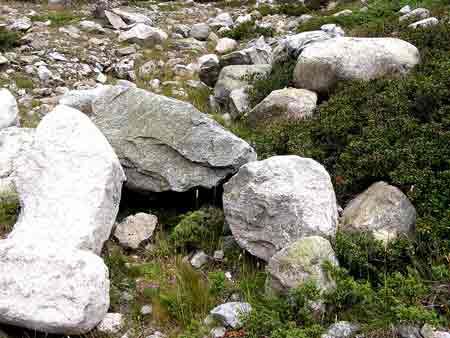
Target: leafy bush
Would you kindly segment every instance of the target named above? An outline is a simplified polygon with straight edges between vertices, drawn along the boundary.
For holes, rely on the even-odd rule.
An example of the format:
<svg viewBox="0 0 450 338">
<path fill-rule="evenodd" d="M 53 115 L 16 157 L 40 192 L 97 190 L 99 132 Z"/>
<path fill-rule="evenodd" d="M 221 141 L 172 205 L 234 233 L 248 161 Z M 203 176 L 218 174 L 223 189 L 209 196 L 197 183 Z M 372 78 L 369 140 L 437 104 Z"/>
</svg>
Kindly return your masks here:
<svg viewBox="0 0 450 338">
<path fill-rule="evenodd" d="M 174 228 L 171 235 L 171 239 L 174 243 L 176 247 L 189 249 L 200 248 L 212 251 L 217 248 L 218 241 L 223 231 L 224 221 L 223 213 L 219 208 L 207 207 L 193 212 L 187 213 Z"/>
<path fill-rule="evenodd" d="M 273 29 L 256 26 L 254 21 L 248 21 L 234 27 L 229 31 L 225 32 L 224 36 L 230 38 L 237 40 L 248 40 L 254 38 L 260 37 L 261 35 L 266 37 L 273 36 L 274 32 Z"/>
<path fill-rule="evenodd" d="M 284 14 L 290 16 L 300 16 L 311 11 L 300 2 L 296 3 L 290 3 L 283 3 L 279 5 L 262 5 L 258 7 L 258 11 L 264 16 L 269 15 L 275 15 Z"/>
<path fill-rule="evenodd" d="M 19 40 L 20 38 L 20 34 L 16 32 L 11 32 L 2 27 L 0 27 L 0 51 L 6 51 L 18 45 Z"/>
</svg>

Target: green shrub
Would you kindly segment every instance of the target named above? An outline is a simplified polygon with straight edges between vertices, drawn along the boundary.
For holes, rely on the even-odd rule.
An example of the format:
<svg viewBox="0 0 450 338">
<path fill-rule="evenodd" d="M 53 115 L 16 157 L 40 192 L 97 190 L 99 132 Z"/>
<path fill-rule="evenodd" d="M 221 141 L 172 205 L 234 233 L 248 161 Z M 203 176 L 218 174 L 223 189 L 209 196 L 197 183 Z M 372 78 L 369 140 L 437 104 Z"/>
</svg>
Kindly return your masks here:
<svg viewBox="0 0 450 338">
<path fill-rule="evenodd" d="M 239 25 L 234 27 L 229 31 L 224 34 L 225 37 L 231 38 L 237 40 L 248 40 L 262 36 L 273 36 L 274 32 L 272 28 L 263 28 L 255 25 L 255 23 L 252 19 L 252 21 L 245 22 Z"/>
<path fill-rule="evenodd" d="M 16 32 L 12 32 L 8 31 L 4 28 L 0 27 L 0 51 L 6 51 L 18 45 L 19 40 L 20 38 L 20 34 Z"/>
<path fill-rule="evenodd" d="M 176 247 L 183 249 L 200 249 L 200 248 L 211 251 L 217 248 L 220 237 L 223 231 L 224 221 L 223 213 L 219 208 L 207 207 L 196 211 L 186 214 L 174 228 L 171 234 L 171 239 Z"/>
<path fill-rule="evenodd" d="M 80 20 L 81 17 L 77 14 L 71 11 L 54 11 L 41 15 L 36 15 L 31 17 L 31 20 L 34 21 L 44 22 L 49 21 L 51 22 L 51 26 L 56 27 L 58 27 L 70 24 Z"/>
<path fill-rule="evenodd" d="M 282 14 L 290 16 L 300 16 L 311 11 L 300 2 L 297 3 L 283 3 L 279 5 L 262 5 L 258 7 L 258 11 L 264 16 L 271 15 L 277 15 Z"/>
</svg>

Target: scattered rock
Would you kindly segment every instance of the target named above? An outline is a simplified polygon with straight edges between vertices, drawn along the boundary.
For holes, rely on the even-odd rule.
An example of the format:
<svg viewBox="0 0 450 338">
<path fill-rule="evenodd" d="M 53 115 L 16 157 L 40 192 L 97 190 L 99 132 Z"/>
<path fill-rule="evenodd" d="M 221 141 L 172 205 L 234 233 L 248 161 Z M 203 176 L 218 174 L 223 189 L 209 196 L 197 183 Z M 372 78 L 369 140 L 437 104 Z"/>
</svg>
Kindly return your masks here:
<svg viewBox="0 0 450 338">
<path fill-rule="evenodd" d="M 337 225 L 337 211 L 336 200 L 332 184 L 329 175 L 322 165 L 311 159 L 294 156 L 277 156 L 264 160 L 245 164 L 239 171 L 224 187 L 223 203 L 225 216 L 235 238 L 239 245 L 261 259 L 268 261 L 275 253 L 301 238 L 307 236 L 315 235 L 324 236 L 334 236 Z"/>
<path fill-rule="evenodd" d="M 344 16 L 350 16 L 354 13 L 351 10 L 347 9 L 340 11 L 332 15 L 335 17 Z"/>
<path fill-rule="evenodd" d="M 428 9 L 422 8 L 418 8 L 411 11 L 406 14 L 402 15 L 399 19 L 400 22 L 404 21 L 413 20 L 419 20 L 428 18 L 430 16 L 430 12 Z"/>
<path fill-rule="evenodd" d="M 213 338 L 221 338 L 225 336 L 226 332 L 226 328 L 222 327 L 214 327 L 210 332 L 210 337 Z"/>
<path fill-rule="evenodd" d="M 405 195 L 399 189 L 384 182 L 379 182 L 372 185 L 364 192 L 351 201 L 344 210 L 341 222 L 342 229 L 355 231 L 370 232 L 379 240 L 387 241 L 404 234 L 409 235 L 414 232 L 416 217 L 416 212 L 414 207 Z"/>
<path fill-rule="evenodd" d="M 196 253 L 195 253 L 193 257 L 191 258 L 190 262 L 192 266 L 198 269 L 200 268 L 204 265 L 209 261 L 209 257 L 204 251 L 200 251 Z"/>
<path fill-rule="evenodd" d="M 417 22 L 413 23 L 407 26 L 410 28 L 416 29 L 417 28 L 421 28 L 434 26 L 439 24 L 439 20 L 437 18 L 433 17 L 425 19 L 424 19 Z"/>
<path fill-rule="evenodd" d="M 202 82 L 211 87 L 215 85 L 218 79 L 221 67 L 220 68 L 218 56 L 214 54 L 208 54 L 199 58 L 198 62 L 199 66 L 199 77 Z"/>
<path fill-rule="evenodd" d="M 149 48 L 153 47 L 158 44 L 161 44 L 167 40 L 168 34 L 157 28 L 152 27 L 142 23 L 138 23 L 128 31 L 122 32 L 119 36 L 119 42 L 127 41 L 143 45 Z"/>
<path fill-rule="evenodd" d="M 267 123 L 276 118 L 284 120 L 299 120 L 312 115 L 317 103 L 317 94 L 308 90 L 291 88 L 284 88 L 286 89 L 275 90 L 261 102 L 252 109 L 248 114 L 248 118 L 251 125 L 255 126 L 258 124 L 262 124 Z"/>
<path fill-rule="evenodd" d="M 241 319 L 242 315 L 248 314 L 252 311 L 252 307 L 249 303 L 235 302 L 230 302 L 218 306 L 209 312 L 213 318 L 223 323 L 223 325 L 228 326 L 234 329 L 239 329 L 242 325 Z"/>
<path fill-rule="evenodd" d="M 346 321 L 341 321 L 331 325 L 328 329 L 326 333 L 321 336 L 321 338 L 348 338 L 352 337 L 359 331 L 360 327 L 358 324 L 351 323 Z"/>
<path fill-rule="evenodd" d="M 412 10 L 410 6 L 408 5 L 406 5 L 402 7 L 399 11 L 399 13 L 403 15 L 406 14 L 410 13 Z"/>
<path fill-rule="evenodd" d="M 142 307 L 140 311 L 141 315 L 146 316 L 151 315 L 153 311 L 152 305 L 146 305 L 142 306 Z"/>
<path fill-rule="evenodd" d="M 238 43 L 234 39 L 228 38 L 221 38 L 217 43 L 215 50 L 218 54 L 226 54 L 231 52 L 237 49 Z"/>
<path fill-rule="evenodd" d="M 144 213 L 137 213 L 139 214 L 129 216 L 123 221 L 117 225 L 114 234 L 115 237 L 123 247 L 127 248 L 136 249 L 145 241 L 151 238 L 155 229 L 157 225 L 158 221 L 157 217 L 153 215 Z"/>
<path fill-rule="evenodd" d="M 115 334 L 119 332 L 123 329 L 124 325 L 124 319 L 122 314 L 118 313 L 107 313 L 104 318 L 99 324 L 97 327 L 97 330 L 102 333 L 109 334 Z"/>
<path fill-rule="evenodd" d="M 199 24 L 195 24 L 191 27 L 190 34 L 192 37 L 198 40 L 205 41 L 207 40 L 210 33 L 210 28 L 208 24 L 204 23 L 197 23 Z"/>
</svg>

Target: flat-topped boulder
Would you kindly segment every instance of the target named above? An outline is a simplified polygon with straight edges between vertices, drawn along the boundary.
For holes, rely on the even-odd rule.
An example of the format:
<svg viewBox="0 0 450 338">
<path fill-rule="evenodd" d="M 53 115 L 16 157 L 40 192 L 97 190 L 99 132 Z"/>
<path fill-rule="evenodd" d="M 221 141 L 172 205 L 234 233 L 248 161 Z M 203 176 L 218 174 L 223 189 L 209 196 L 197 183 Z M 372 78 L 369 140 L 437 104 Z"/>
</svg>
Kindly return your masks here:
<svg viewBox="0 0 450 338">
<path fill-rule="evenodd" d="M 225 129 L 211 118 L 197 110 L 191 104 L 135 88 L 127 88 L 115 86 L 110 88 L 94 100 L 92 108 L 92 120 L 105 135 L 114 148 L 126 172 L 128 187 L 136 190 L 157 192 L 166 191 L 186 191 L 195 187 L 213 188 L 228 176 L 236 172 L 243 164 L 256 159 L 255 151 L 244 141 Z"/>
</svg>

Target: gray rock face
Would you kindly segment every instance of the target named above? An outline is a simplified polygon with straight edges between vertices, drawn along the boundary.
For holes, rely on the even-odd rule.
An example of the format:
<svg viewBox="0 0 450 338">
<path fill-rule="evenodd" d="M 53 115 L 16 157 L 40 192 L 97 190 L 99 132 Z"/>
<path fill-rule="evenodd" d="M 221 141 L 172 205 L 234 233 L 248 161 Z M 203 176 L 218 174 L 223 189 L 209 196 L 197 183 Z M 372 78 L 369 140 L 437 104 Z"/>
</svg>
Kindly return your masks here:
<svg viewBox="0 0 450 338">
<path fill-rule="evenodd" d="M 230 112 L 230 95 L 233 90 L 240 89 L 249 85 L 255 77 L 267 77 L 271 70 L 271 65 L 234 65 L 232 66 L 228 66 L 222 69 L 220 73 L 219 78 L 215 86 L 214 93 L 214 98 L 224 112 Z"/>
<path fill-rule="evenodd" d="M 127 183 L 130 188 L 145 191 L 185 191 L 191 188 L 200 186 L 210 188 L 215 186 L 226 177 L 235 172 L 244 164 L 257 158 L 254 150 L 245 142 L 223 128 L 217 123 L 187 103 L 134 88 L 125 88 L 116 86 L 109 89 L 94 101 L 92 119 L 106 136 L 114 148 L 125 169 L 128 179 Z"/>
<path fill-rule="evenodd" d="M 326 92 L 333 88 L 339 81 L 348 80 L 369 80 L 387 76 L 401 75 L 406 73 L 419 63 L 420 57 L 417 48 L 403 40 L 391 38 L 344 38 L 336 38 L 312 44 L 304 49 L 300 55 L 294 73 L 294 80 L 296 87 L 321 92 Z"/>
<path fill-rule="evenodd" d="M 286 89 L 275 90 L 267 97 L 250 111 L 248 115 L 249 121 L 253 126 L 269 122 L 275 118 L 290 120 L 299 120 L 312 115 L 317 103 L 317 94 L 308 90 L 291 88 L 284 88 Z"/>
<path fill-rule="evenodd" d="M 6 89 L 0 89 L 0 130 L 9 127 L 15 126 L 19 126 L 19 112 L 17 103 L 13 95 Z"/>
<path fill-rule="evenodd" d="M 238 42 L 233 39 L 227 38 L 226 37 L 218 40 L 215 50 L 218 54 L 226 54 L 231 52 L 238 48 Z"/>
<path fill-rule="evenodd" d="M 324 236 L 334 236 L 337 225 L 337 212 L 336 199 L 329 175 L 322 165 L 311 159 L 294 156 L 276 156 L 263 161 L 252 162 L 245 165 L 238 172 L 224 187 L 223 204 L 226 219 L 237 242 L 252 254 L 267 261 L 277 252 L 303 237 L 315 235 Z"/>
<path fill-rule="evenodd" d="M 251 305 L 249 303 L 235 302 L 230 302 L 218 306 L 212 310 L 210 313 L 214 319 L 221 321 L 223 325 L 237 329 L 242 327 L 241 316 L 250 313 L 252 309 Z"/>
<path fill-rule="evenodd" d="M 349 204 L 344 210 L 341 222 L 342 229 L 355 231 L 370 232 L 378 239 L 385 241 L 393 239 L 400 235 L 405 234 L 409 235 L 414 232 L 416 217 L 416 212 L 414 207 L 406 196 L 399 189 L 384 182 L 378 182 L 369 187 L 366 191 L 359 195 L 353 200 Z"/>
<path fill-rule="evenodd" d="M 155 229 L 157 225 L 158 221 L 157 217 L 153 215 L 144 213 L 139 213 L 135 215 L 128 216 L 124 221 L 117 225 L 115 230 L 114 235 L 117 239 L 121 245 L 127 248 L 136 249 L 140 246 L 140 244 L 147 240 L 152 236 Z"/>
<path fill-rule="evenodd" d="M 337 267 L 338 263 L 335 254 L 328 240 L 318 236 L 311 236 L 302 238 L 286 247 L 275 254 L 269 261 L 267 267 L 268 277 L 266 283 L 269 292 L 279 293 L 283 293 L 300 286 L 308 282 L 314 282 L 320 291 L 326 291 L 331 289 L 336 285 L 328 274 L 323 268 L 323 264 L 328 262 Z"/>
<path fill-rule="evenodd" d="M 108 238 L 118 210 L 124 175 L 118 159 L 105 138 L 83 113 L 65 106 L 58 106 L 55 110 L 45 116 L 36 130 L 33 141 L 13 159 L 14 182 L 19 194 L 22 208 L 18 221 L 6 239 L 0 242 L 0 322 L 51 333 L 80 334 L 92 330 L 104 317 L 109 306 L 109 288 L 108 271 L 101 258 L 97 256 Z"/>
</svg>

